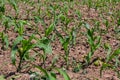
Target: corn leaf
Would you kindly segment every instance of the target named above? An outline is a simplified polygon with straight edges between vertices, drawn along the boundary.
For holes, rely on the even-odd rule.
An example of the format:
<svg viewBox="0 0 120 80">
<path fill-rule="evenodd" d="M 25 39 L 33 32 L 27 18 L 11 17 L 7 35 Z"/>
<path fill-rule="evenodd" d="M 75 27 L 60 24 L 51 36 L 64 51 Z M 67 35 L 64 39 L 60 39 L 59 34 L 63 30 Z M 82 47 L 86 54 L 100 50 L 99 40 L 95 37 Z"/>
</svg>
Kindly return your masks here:
<svg viewBox="0 0 120 80">
<path fill-rule="evenodd" d="M 111 60 L 120 54 L 120 49 L 116 49 L 118 50 L 115 50 L 113 54 L 109 57 L 109 62 Z"/>
<path fill-rule="evenodd" d="M 8 0 L 9 2 L 13 7 L 18 14 L 18 8 L 17 4 L 15 0 Z"/>
<path fill-rule="evenodd" d="M 11 53 L 12 64 L 13 62 L 14 66 L 16 61 L 15 56 L 18 50 L 17 45 L 19 43 L 23 40 L 23 37 L 22 36 L 18 36 L 14 42 L 13 45 Z"/>
<path fill-rule="evenodd" d="M 0 80 L 5 80 L 5 79 L 3 75 L 0 75 Z"/>
<path fill-rule="evenodd" d="M 50 33 L 51 35 L 51 32 L 54 30 L 55 24 L 53 23 L 46 29 L 45 34 L 47 37 Z"/>
<path fill-rule="evenodd" d="M 56 80 L 56 78 L 50 73 L 46 70 L 39 66 L 34 65 L 36 66 L 35 67 L 41 71 L 47 78 L 47 79 L 52 80 Z"/>
<path fill-rule="evenodd" d="M 43 49 L 45 53 L 52 53 L 52 48 L 50 44 L 50 40 L 47 38 L 45 37 L 39 40 L 38 41 L 36 45 L 38 47 Z"/>
<path fill-rule="evenodd" d="M 60 69 L 56 68 L 57 72 L 58 71 L 62 76 L 63 74 L 64 80 L 70 80 L 70 78 L 66 72 Z"/>
<path fill-rule="evenodd" d="M 6 44 L 6 48 L 8 48 L 9 44 L 8 35 L 7 37 L 6 35 L 4 40 Z"/>
</svg>

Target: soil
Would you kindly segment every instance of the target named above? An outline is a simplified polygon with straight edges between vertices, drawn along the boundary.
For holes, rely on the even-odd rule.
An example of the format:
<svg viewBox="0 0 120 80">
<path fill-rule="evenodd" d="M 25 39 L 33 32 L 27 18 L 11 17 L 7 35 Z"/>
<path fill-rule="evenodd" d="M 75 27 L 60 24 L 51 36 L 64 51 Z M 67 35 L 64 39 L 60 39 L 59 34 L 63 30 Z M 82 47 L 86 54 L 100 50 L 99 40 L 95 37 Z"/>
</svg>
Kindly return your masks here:
<svg viewBox="0 0 120 80">
<path fill-rule="evenodd" d="M 107 69 L 103 70 L 101 78 L 100 75 L 100 70 L 102 65 L 100 63 L 98 67 L 94 65 L 94 62 L 92 63 L 87 67 L 83 69 L 79 69 L 81 70 L 78 72 L 74 72 L 75 65 L 85 61 L 85 57 L 90 50 L 90 47 L 87 41 L 87 37 L 84 35 L 82 34 L 86 33 L 86 29 L 83 27 L 77 31 L 76 44 L 70 48 L 69 59 L 70 66 L 66 70 L 68 75 L 70 76 L 71 80 L 120 80 L 117 75 L 117 74 L 114 70 L 110 69 Z M 30 69 L 28 68 L 20 72 L 16 72 L 16 67 L 12 64 L 10 56 L 11 56 L 11 48 L 15 39 L 18 35 L 18 33 L 14 32 L 14 28 L 13 26 L 9 28 L 6 33 L 7 33 L 9 40 L 9 48 L 6 50 L 2 49 L 2 41 L 0 38 L 0 75 L 4 75 L 6 79 L 6 80 L 10 80 L 12 77 L 12 80 L 30 80 L 30 76 L 28 72 L 30 70 L 35 71 L 39 71 L 35 69 L 30 65 Z M 78 17 L 74 12 L 76 9 L 80 11 L 82 16 L 81 21 L 84 21 L 90 24 L 91 28 L 94 27 L 94 20 L 99 21 L 100 21 L 100 27 L 101 31 L 106 29 L 103 21 L 103 17 L 101 17 L 101 14 L 105 14 L 103 16 L 111 22 L 112 22 L 111 17 L 104 12 L 101 13 L 102 10 L 95 10 L 94 8 L 90 8 L 90 10 L 87 5 L 80 5 L 76 3 L 77 4 L 72 7 L 74 8 L 69 10 L 67 15 L 69 18 L 74 19 L 71 23 L 70 23 L 68 28 L 70 29 L 74 26 L 78 26 L 77 25 L 79 22 Z M 103 46 L 105 43 L 109 43 L 113 51 L 119 48 L 120 46 L 120 44 L 119 37 L 116 38 L 116 34 L 113 25 L 117 22 L 115 21 L 111 24 L 109 29 L 108 29 L 107 33 L 100 34 L 100 35 L 102 39 L 100 48 L 97 49 L 94 54 L 91 61 L 99 58 L 105 60 L 107 53 Z M 36 34 L 35 36 L 38 38 L 42 38 L 40 37 L 45 35 L 44 34 L 44 31 L 45 27 L 41 24 L 36 24 L 32 19 L 35 14 L 33 14 L 35 10 L 36 12 L 36 7 L 34 4 L 32 8 L 30 5 L 21 3 L 20 2 L 19 7 L 20 11 L 17 19 L 24 20 L 29 18 L 28 22 L 32 24 L 34 26 L 38 26 L 38 30 L 41 35 Z M 55 66 L 61 68 L 65 68 L 66 66 L 66 64 L 62 56 L 65 55 L 62 47 L 61 44 L 57 38 L 52 43 L 52 54 L 47 56 L 47 60 L 46 60 L 44 68 L 46 68 L 51 65 L 52 61 L 54 57 L 58 57 L 58 59 L 56 63 L 55 62 Z M 6 10 L 5 15 L 10 15 L 15 17 L 15 11 L 11 5 L 7 4 L 6 5 Z M 43 12 L 41 15 L 41 16 L 45 16 L 44 19 L 45 19 L 46 25 L 50 25 L 50 24 L 52 21 L 49 16 L 46 15 L 47 14 L 47 12 Z M 29 35 L 30 35 L 35 32 L 34 28 L 30 28 L 27 26 L 25 26 L 25 33 Z M 59 24 L 57 29 L 63 36 L 67 34 L 61 29 L 61 25 Z M 41 66 L 42 62 L 39 58 L 40 57 L 36 57 L 36 61 L 33 63 Z M 58 80 L 64 80 L 62 76 L 58 74 Z M 1 24 L 0 27 L 0 32 L 4 31 L 4 28 Z M 119 11 L 119 8 L 120 3 L 118 3 L 119 5 L 116 5 L 115 7 L 116 11 L 118 9 Z M 41 10 L 45 11 L 47 10 L 46 7 L 41 7 Z M 41 50 L 36 48 L 36 51 L 37 49 L 39 53 L 43 53 L 42 52 Z M 27 11 L 25 10 L 30 10 L 29 16 L 28 14 L 27 16 Z M 63 5 L 61 1 L 60 3 L 61 7 Z M 99 35 L 99 33 L 95 33 L 95 35 Z M 74 65 L 73 63 L 75 60 L 76 64 Z M 48 3 L 44 3 L 44 0 L 43 1 L 43 4 L 47 4 Z M 31 50 L 31 55 L 33 55 L 32 51 Z M 53 3 L 54 5 L 58 3 Z M 27 39 L 28 39 L 28 37 L 24 37 Z M 35 41 L 32 42 L 35 43 Z M 120 68 L 118 69 L 119 71 L 120 69 Z"/>
</svg>

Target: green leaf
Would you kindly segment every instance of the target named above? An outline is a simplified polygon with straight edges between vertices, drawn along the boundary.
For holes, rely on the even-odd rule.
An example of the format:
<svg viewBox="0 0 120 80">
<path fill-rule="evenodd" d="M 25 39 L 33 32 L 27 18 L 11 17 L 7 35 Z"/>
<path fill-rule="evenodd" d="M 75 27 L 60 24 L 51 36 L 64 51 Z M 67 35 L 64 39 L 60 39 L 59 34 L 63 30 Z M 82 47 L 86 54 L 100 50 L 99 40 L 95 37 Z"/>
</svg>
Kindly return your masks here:
<svg viewBox="0 0 120 80">
<path fill-rule="evenodd" d="M 23 50 L 21 55 L 20 56 L 20 57 L 25 59 L 29 59 L 29 50 L 35 47 L 36 45 L 31 43 L 31 42 L 34 38 L 34 34 L 33 36 L 32 34 L 28 40 L 24 39 L 26 40 L 22 40 L 21 44 L 22 42 L 22 46 Z"/>
<path fill-rule="evenodd" d="M 19 48 L 16 47 L 12 48 L 11 54 L 12 64 L 15 65 L 16 60 L 15 56 L 18 50 L 18 49 Z"/>
<path fill-rule="evenodd" d="M 95 45 L 95 49 L 97 49 L 100 45 L 101 37 L 99 36 L 98 35 L 97 40 L 98 41 Z"/>
<path fill-rule="evenodd" d="M 76 41 L 76 30 L 73 26 L 71 33 L 70 31 L 70 40 L 72 41 L 72 45 L 75 45 Z"/>
<path fill-rule="evenodd" d="M 15 0 L 8 0 L 9 2 L 13 7 L 18 14 L 18 9 L 17 4 Z"/>
<path fill-rule="evenodd" d="M 86 29 L 89 30 L 90 29 L 90 25 L 88 23 L 84 23 Z"/>
<path fill-rule="evenodd" d="M 43 73 L 44 73 L 45 77 L 46 77 L 50 80 L 56 80 L 55 76 L 51 73 L 50 73 L 46 70 L 39 66 L 33 65 L 38 69 Z"/>
<path fill-rule="evenodd" d="M 34 18 L 34 22 L 37 23 L 41 21 L 40 17 L 39 16 L 35 16 Z"/>
<path fill-rule="evenodd" d="M 90 62 L 91 58 L 93 54 L 92 52 L 89 52 L 86 57 L 87 63 L 88 65 Z"/>
<path fill-rule="evenodd" d="M 107 43 L 105 43 L 104 46 L 105 49 L 108 49 L 107 53 L 107 57 L 106 62 L 108 62 L 110 58 L 110 54 L 112 50 L 111 49 L 110 45 Z"/>
<path fill-rule="evenodd" d="M 27 21 L 22 20 L 18 20 L 20 21 L 16 22 L 16 28 L 17 26 L 16 30 L 17 29 L 19 34 L 22 35 L 24 32 L 24 25 L 28 24 L 27 23 Z"/>
<path fill-rule="evenodd" d="M 49 74 L 46 70 L 39 66 L 35 65 L 34 64 L 35 68 L 36 68 L 43 72 L 45 75 L 45 76 L 49 77 Z"/>
<path fill-rule="evenodd" d="M 4 6 L 0 6 L 0 12 L 5 13 L 5 7 Z"/>
<path fill-rule="evenodd" d="M 80 11 L 78 10 L 74 13 L 76 13 L 79 19 L 81 19 L 82 15 Z"/>
<path fill-rule="evenodd" d="M 14 47 L 23 40 L 23 37 L 22 36 L 18 36 L 15 41 L 14 40 L 13 47 Z"/>
<path fill-rule="evenodd" d="M 109 60 L 113 60 L 112 59 L 120 54 L 120 49 L 116 49 L 118 50 L 115 50 L 113 54 L 109 57 Z"/>
<path fill-rule="evenodd" d="M 53 76 L 53 73 L 50 73 L 49 75 L 49 79 L 52 80 L 57 80 L 55 76 L 54 77 L 55 73 Z"/>
<path fill-rule="evenodd" d="M 105 43 L 104 46 L 105 49 L 107 49 L 111 48 L 109 44 L 107 43 Z"/>
<path fill-rule="evenodd" d="M 5 0 L 0 0 L 0 4 L 2 7 L 5 3 Z"/>
<path fill-rule="evenodd" d="M 14 66 L 16 61 L 15 56 L 18 50 L 17 45 L 19 43 L 23 40 L 23 37 L 22 36 L 18 36 L 14 42 L 13 45 L 11 53 L 12 64 L 13 62 Z"/>
<path fill-rule="evenodd" d="M 53 23 L 46 29 L 45 34 L 46 36 L 50 36 L 48 35 L 52 33 L 51 32 L 54 30 L 55 24 Z"/>
<path fill-rule="evenodd" d="M 50 40 L 47 38 L 45 37 L 39 40 L 38 41 L 36 45 L 38 47 L 43 49 L 45 53 L 52 53 L 52 48 L 50 44 Z"/>
<path fill-rule="evenodd" d="M 60 43 L 63 44 L 65 41 L 63 37 L 60 33 L 57 33 L 57 35 L 59 38 Z"/>
<path fill-rule="evenodd" d="M 52 60 L 51 67 L 53 67 L 57 61 L 58 60 L 58 56 L 55 56 Z"/>
<path fill-rule="evenodd" d="M 93 41 L 96 39 L 92 36 L 94 36 L 94 29 L 88 29 L 87 33 L 88 37 L 91 37 L 89 38 Z"/>
<path fill-rule="evenodd" d="M 2 20 L 3 19 L 2 23 L 5 27 L 6 29 L 11 27 L 12 23 L 12 21 L 10 17 L 2 16 Z"/>
<path fill-rule="evenodd" d="M 54 77 L 55 79 L 56 80 L 56 73 L 52 72 L 50 72 L 50 75 Z"/>
<path fill-rule="evenodd" d="M 70 80 L 70 78 L 66 72 L 60 69 L 56 68 L 57 72 L 58 71 L 62 76 L 63 74 L 64 80 Z"/>
<path fill-rule="evenodd" d="M 9 37 L 5 36 L 4 40 L 6 44 L 6 48 L 8 48 L 9 44 L 8 38 Z"/>
<path fill-rule="evenodd" d="M 101 68 L 100 71 L 100 76 L 102 76 L 102 71 L 107 68 L 112 67 L 112 65 L 105 63 L 103 63 Z"/>
<path fill-rule="evenodd" d="M 117 25 L 120 26 L 120 17 L 117 22 Z"/>
<path fill-rule="evenodd" d="M 105 23 L 105 24 L 108 29 L 109 24 L 108 20 L 106 20 Z"/>
<path fill-rule="evenodd" d="M 64 22 L 66 18 L 66 16 L 62 14 L 61 13 L 58 17 L 60 20 Z"/>
<path fill-rule="evenodd" d="M 29 39 L 27 41 L 26 39 L 22 41 L 22 46 L 25 52 L 26 52 L 33 48 L 34 46 L 35 48 L 35 44 L 33 44 L 30 42 L 34 39 L 34 35 L 31 35 Z"/>
<path fill-rule="evenodd" d="M 5 80 L 5 79 L 3 75 L 0 75 L 0 80 Z"/>
<path fill-rule="evenodd" d="M 25 26 L 23 25 L 27 24 L 27 21 L 23 20 L 19 20 L 17 23 L 17 26 L 20 27 Z"/>
<path fill-rule="evenodd" d="M 62 44 L 65 51 L 67 51 L 70 39 L 69 37 L 66 37 L 63 44 Z"/>
<path fill-rule="evenodd" d="M 118 56 L 120 53 L 120 49 L 116 49 L 118 50 L 115 50 L 113 54 L 114 56 Z"/>
</svg>

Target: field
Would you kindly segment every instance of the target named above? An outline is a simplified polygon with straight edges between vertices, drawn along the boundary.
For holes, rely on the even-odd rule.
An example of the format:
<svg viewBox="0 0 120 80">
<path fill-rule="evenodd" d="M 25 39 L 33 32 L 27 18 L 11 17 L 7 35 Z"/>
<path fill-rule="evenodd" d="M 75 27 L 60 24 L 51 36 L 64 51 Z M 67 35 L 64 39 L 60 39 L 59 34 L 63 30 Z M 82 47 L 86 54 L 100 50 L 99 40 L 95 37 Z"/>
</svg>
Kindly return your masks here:
<svg viewBox="0 0 120 80">
<path fill-rule="evenodd" d="M 120 0 L 0 0 L 0 80 L 120 80 Z"/>
</svg>

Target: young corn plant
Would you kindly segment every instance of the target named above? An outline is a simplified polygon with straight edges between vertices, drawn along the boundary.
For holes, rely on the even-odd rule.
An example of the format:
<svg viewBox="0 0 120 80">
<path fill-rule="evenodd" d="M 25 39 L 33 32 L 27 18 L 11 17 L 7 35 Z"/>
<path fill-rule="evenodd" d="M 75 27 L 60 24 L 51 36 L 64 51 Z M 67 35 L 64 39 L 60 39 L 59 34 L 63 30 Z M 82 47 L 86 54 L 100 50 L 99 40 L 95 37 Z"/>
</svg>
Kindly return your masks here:
<svg viewBox="0 0 120 80">
<path fill-rule="evenodd" d="M 0 20 L 5 27 L 6 28 L 2 31 L 4 32 L 0 32 L 0 37 L 2 41 L 2 49 L 4 50 L 8 48 L 9 47 L 9 43 L 7 33 L 6 35 L 7 31 L 7 30 L 10 26 L 9 22 L 11 21 L 9 18 L 5 17 L 4 12 L 5 14 L 5 2 L 6 1 L 2 0 L 0 2 Z"/>
<path fill-rule="evenodd" d="M 69 62 L 69 51 L 73 44 L 74 46 L 75 44 L 76 36 L 75 29 L 73 27 L 71 31 L 68 35 L 68 36 L 63 37 L 55 28 L 56 34 L 58 36 L 59 40 L 62 45 L 63 48 L 65 52 L 65 54 L 64 58 L 66 62 L 68 68 Z"/>
<path fill-rule="evenodd" d="M 25 30 L 24 29 L 24 25 L 28 24 L 27 21 L 21 20 L 17 20 L 19 21 L 15 20 L 15 31 L 17 31 L 21 37 L 23 35 Z"/>
<path fill-rule="evenodd" d="M 50 43 L 52 42 L 48 39 L 49 38 L 44 37 L 41 39 L 35 39 L 37 40 L 36 47 L 37 47 L 43 50 L 43 55 L 41 54 L 43 59 L 43 63 L 45 67 L 45 63 L 47 56 L 47 54 L 51 54 L 52 52 L 52 48 Z"/>
<path fill-rule="evenodd" d="M 8 48 L 9 46 L 9 42 L 8 37 L 4 32 L 0 32 L 0 37 L 2 41 L 2 48 L 3 50 Z"/>
<path fill-rule="evenodd" d="M 53 14 L 53 21 L 47 29 L 45 29 L 45 37 L 49 38 L 50 35 L 51 37 L 50 33 L 51 35 L 54 30 L 56 26 L 57 22 L 57 18 L 55 10 L 56 10 L 56 6 L 50 5 L 50 8 Z M 53 34 L 52 37 L 54 36 Z"/>
<path fill-rule="evenodd" d="M 51 35 L 54 30 L 55 26 L 55 22 L 56 18 L 55 19 L 56 16 L 54 11 L 54 7 L 53 6 L 49 7 L 51 8 L 54 14 L 54 22 L 50 24 L 51 25 L 47 27 L 44 32 L 45 32 L 45 36 L 40 39 L 36 38 L 34 39 L 37 41 L 36 46 L 37 47 L 43 50 L 43 54 L 41 54 L 43 59 L 43 63 L 45 67 L 45 63 L 47 56 L 47 55 L 52 53 L 51 40 L 52 42 Z M 39 17 L 35 17 L 35 21 L 36 23 L 41 22 L 46 28 L 46 25 L 44 21 L 45 20 L 40 19 Z M 53 34 L 52 37 L 54 36 Z"/>
<path fill-rule="evenodd" d="M 29 52 L 29 51 L 35 47 L 35 46 L 36 45 L 31 43 L 32 39 L 34 39 L 34 38 L 33 34 L 28 40 L 24 39 L 23 36 L 18 36 L 14 42 L 13 45 L 11 53 L 12 64 L 15 65 L 17 68 L 17 72 L 20 72 L 23 67 L 22 63 L 26 62 L 25 61 L 30 59 Z M 19 55 L 19 61 L 18 66 L 16 66 L 16 59 L 16 55 Z"/>
<path fill-rule="evenodd" d="M 117 38 L 116 39 L 120 40 L 120 36 L 119 38 L 120 34 L 120 17 L 117 21 L 117 23 L 115 27 L 114 26 L 114 31 L 115 35 L 113 35 Z M 119 13 L 120 13 L 120 12 L 119 11 Z"/>
<path fill-rule="evenodd" d="M 12 6 L 16 12 L 15 18 L 17 18 L 19 13 L 18 5 L 16 0 L 6 0 L 8 1 L 11 6 L 12 4 Z"/>
<path fill-rule="evenodd" d="M 45 37 L 43 37 L 44 38 L 38 41 L 39 43 L 38 44 L 41 44 L 39 45 L 40 48 L 43 48 L 44 55 L 43 55 L 43 64 L 44 63 L 47 55 L 47 53 L 52 53 L 52 48 L 50 44 L 51 43 L 52 39 L 49 38 L 51 33 L 52 34 L 53 31 L 54 31 L 54 28 L 55 28 L 55 21 L 52 24 L 50 24 L 50 26 L 45 30 Z M 54 36 L 52 35 L 52 36 Z M 42 45 L 41 45 L 42 44 Z"/>
<path fill-rule="evenodd" d="M 106 32 L 108 32 L 109 26 L 109 21 L 107 20 L 105 20 Z"/>
<path fill-rule="evenodd" d="M 92 3 L 93 1 L 92 0 L 89 0 L 87 1 L 88 5 L 87 3 L 88 7 L 89 11 L 92 6 L 94 4 Z"/>
<path fill-rule="evenodd" d="M 120 56 L 120 49 L 119 48 L 112 52 L 112 50 L 109 44 L 105 44 L 104 46 L 106 51 L 107 49 L 107 54 L 105 62 L 103 62 L 100 72 L 100 76 L 102 76 L 102 71 L 107 68 L 110 68 L 117 72 L 119 79 L 120 77 L 120 73 L 118 69 L 118 68 L 120 65 L 119 54 Z M 113 62 L 113 64 L 110 64 L 110 62 Z M 116 61 L 113 61 L 114 60 Z"/>
<path fill-rule="evenodd" d="M 97 50 L 98 47 L 99 49 L 101 38 L 100 36 L 94 36 L 94 29 L 92 29 L 94 28 L 90 29 L 89 24 L 86 23 L 85 26 L 87 30 L 87 34 L 88 42 L 90 46 L 90 51 L 87 55 L 86 57 L 86 61 L 87 65 L 89 65 L 91 61 L 92 56 L 94 55 L 94 51 Z"/>
<path fill-rule="evenodd" d="M 16 65 L 16 55 L 19 55 L 19 63 L 17 67 L 17 72 L 20 72 L 23 66 L 22 63 L 23 63 L 27 60 L 30 60 L 31 58 L 29 54 L 29 51 L 36 47 L 40 48 L 41 49 L 42 49 L 44 54 L 43 55 L 41 54 L 43 59 L 43 63 L 45 66 L 45 62 L 47 55 L 47 53 L 52 53 L 52 49 L 50 44 L 50 40 L 48 38 L 44 37 L 41 39 L 35 38 L 33 34 L 31 37 L 30 36 L 28 40 L 24 39 L 23 36 L 22 37 L 21 35 L 17 37 L 13 44 L 11 55 L 11 57 L 13 65 L 17 66 Z M 34 38 L 37 42 L 35 44 L 31 43 L 31 42 Z"/>
<path fill-rule="evenodd" d="M 4 16 L 5 10 L 5 2 L 6 1 L 2 0 L 0 2 L 0 19 L 1 21 L 3 14 Z"/>
<path fill-rule="evenodd" d="M 45 31 L 45 35 L 46 37 L 51 36 L 49 35 L 53 32 L 51 31 L 54 31 L 55 25 L 54 21 Z"/>
<path fill-rule="evenodd" d="M 94 26 L 95 31 L 97 31 L 100 35 L 100 22 L 95 20 L 94 19 L 95 25 L 94 23 L 95 28 Z"/>
<path fill-rule="evenodd" d="M 13 24 L 14 26 L 14 23 L 11 17 L 9 16 L 7 16 L 3 15 L 2 18 L 2 24 L 4 28 L 4 32 L 7 33 L 7 31 Z"/>
<path fill-rule="evenodd" d="M 100 33 L 101 36 L 102 32 L 104 34 L 108 33 L 108 32 L 110 25 L 109 21 L 108 20 L 104 20 L 104 22 L 103 22 L 105 25 L 106 29 L 99 29 Z"/>
<path fill-rule="evenodd" d="M 60 8 L 60 12 L 66 15 L 67 15 L 69 8 L 68 4 L 66 2 L 62 3 L 64 4 L 64 6 Z"/>
<path fill-rule="evenodd" d="M 82 16 L 81 12 L 78 10 L 75 12 L 79 20 L 81 20 Z"/>
<path fill-rule="evenodd" d="M 66 32 L 67 34 L 67 32 L 69 28 L 68 29 L 68 24 L 69 24 L 71 20 L 66 16 L 62 14 L 61 13 L 58 17 L 58 19 L 60 19 L 62 24 L 63 24 L 62 30 Z"/>
</svg>

